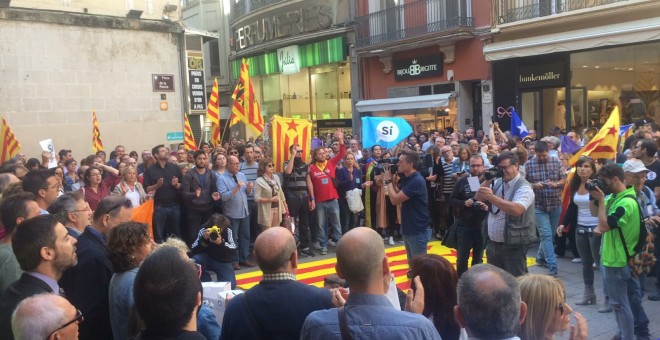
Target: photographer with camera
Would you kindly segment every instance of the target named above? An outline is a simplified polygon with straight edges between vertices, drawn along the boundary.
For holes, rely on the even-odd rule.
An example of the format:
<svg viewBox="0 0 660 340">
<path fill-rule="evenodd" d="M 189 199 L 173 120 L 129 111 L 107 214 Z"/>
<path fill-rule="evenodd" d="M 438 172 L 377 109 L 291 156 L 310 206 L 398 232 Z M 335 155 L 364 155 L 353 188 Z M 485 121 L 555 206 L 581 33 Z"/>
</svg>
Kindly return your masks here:
<svg viewBox="0 0 660 340">
<path fill-rule="evenodd" d="M 201 278 L 201 282 L 206 282 L 211 281 L 211 277 L 208 271 L 212 271 L 216 273 L 218 282 L 230 282 L 233 290 L 236 286 L 236 280 L 234 270 L 232 263 L 237 246 L 234 241 L 232 231 L 229 227 L 229 219 L 222 215 L 215 213 L 200 228 L 197 238 L 193 244 L 191 250 L 193 255 L 192 260 L 196 263 L 202 266 L 203 272 Z"/>
<path fill-rule="evenodd" d="M 419 163 L 419 156 L 416 151 L 407 150 L 403 150 L 395 169 L 391 164 L 382 164 L 385 170 L 384 177 L 384 182 L 387 187 L 392 204 L 401 204 L 401 230 L 405 246 L 408 262 L 416 255 L 426 254 L 427 250 L 427 243 L 431 236 L 431 223 L 428 206 L 428 195 L 424 177 L 416 170 Z M 397 187 L 393 183 L 393 177 L 395 172 L 401 175 L 400 180 Z"/>
<path fill-rule="evenodd" d="M 484 241 L 482 236 L 481 227 L 488 214 L 488 205 L 481 201 L 475 200 L 474 196 L 476 192 L 471 190 L 467 175 L 458 180 L 450 197 L 449 204 L 454 207 L 458 208 L 459 212 L 457 230 L 458 239 L 457 250 L 457 270 L 459 277 L 466 271 L 471 249 L 473 254 L 471 267 L 483 262 Z M 480 183 L 485 182 L 484 173 L 484 161 L 480 154 L 476 154 L 471 156 L 469 161 L 470 175 L 478 178 Z"/>
<path fill-rule="evenodd" d="M 607 163 L 598 172 L 598 180 L 589 181 L 587 189 L 598 204 L 598 225 L 594 233 L 602 233 L 601 264 L 601 270 L 604 284 L 613 310 L 616 315 L 619 339 L 649 339 L 648 328 L 648 320 L 641 303 L 641 291 L 638 279 L 631 269 L 628 264 L 628 254 L 635 254 L 635 247 L 638 242 L 640 233 L 640 209 L 636 198 L 637 194 L 634 186 L 627 188 L 624 182 L 624 169 L 614 163 Z M 624 165 L 629 170 L 633 169 L 628 160 Z"/>
<path fill-rule="evenodd" d="M 516 154 L 509 151 L 504 151 L 496 159 L 497 166 L 485 173 L 487 180 L 479 189 L 474 199 L 491 203 L 487 221 L 489 242 L 486 250 L 488 263 L 501 268 L 517 277 L 527 273 L 526 258 L 526 252 L 529 245 L 536 240 L 536 229 L 534 201 L 535 197 L 532 187 L 519 173 L 519 162 Z M 492 186 L 485 186 L 484 184 L 492 184 Z"/>
</svg>

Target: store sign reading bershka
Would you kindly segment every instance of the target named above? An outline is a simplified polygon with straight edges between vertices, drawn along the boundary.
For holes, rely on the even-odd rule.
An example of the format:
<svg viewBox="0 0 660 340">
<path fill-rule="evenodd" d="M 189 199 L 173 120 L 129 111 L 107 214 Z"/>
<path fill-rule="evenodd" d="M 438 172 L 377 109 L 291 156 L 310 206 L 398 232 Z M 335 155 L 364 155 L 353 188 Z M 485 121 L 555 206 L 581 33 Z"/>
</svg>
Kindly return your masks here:
<svg viewBox="0 0 660 340">
<path fill-rule="evenodd" d="M 443 72 L 443 68 L 442 66 L 443 60 L 441 55 L 432 55 L 428 56 L 420 57 L 412 59 L 405 59 L 395 60 L 394 64 L 395 72 L 395 80 L 399 81 L 404 80 L 417 79 L 438 76 L 442 76 Z"/>
<path fill-rule="evenodd" d="M 322 4 L 318 5 L 309 6 L 266 17 L 261 18 L 254 22 L 235 29 L 234 36 L 236 43 L 235 47 L 237 51 L 256 45 L 288 37 L 329 28 L 333 23 L 333 9 L 331 5 Z"/>
<path fill-rule="evenodd" d="M 294 45 L 279 49 L 278 48 L 277 52 L 279 67 L 281 74 L 285 75 L 290 74 L 294 74 L 300 72 L 300 65 L 299 50 L 298 45 Z"/>
<path fill-rule="evenodd" d="M 555 63 L 553 64 L 542 64 L 530 66 L 518 67 L 516 75 L 516 81 L 519 88 L 543 87 L 554 86 L 564 86 L 566 78 L 565 75 L 565 63 Z"/>
</svg>

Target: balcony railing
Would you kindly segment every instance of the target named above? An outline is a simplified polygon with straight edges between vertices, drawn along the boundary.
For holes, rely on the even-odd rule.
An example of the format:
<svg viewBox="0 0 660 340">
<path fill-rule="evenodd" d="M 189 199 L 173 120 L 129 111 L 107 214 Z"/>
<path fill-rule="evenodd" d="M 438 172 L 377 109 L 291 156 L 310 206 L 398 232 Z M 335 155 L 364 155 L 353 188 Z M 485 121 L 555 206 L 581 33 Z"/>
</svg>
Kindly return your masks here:
<svg viewBox="0 0 660 340">
<path fill-rule="evenodd" d="M 378 11 L 365 16 L 356 17 L 357 35 L 356 47 L 362 47 L 390 42 L 419 36 L 435 32 L 439 32 L 462 27 L 473 27 L 473 20 L 471 13 L 471 0 L 421 0 L 414 2 Z"/>
<path fill-rule="evenodd" d="M 629 0 L 497 0 L 498 20 L 499 25 L 524 20 L 531 19 L 553 15 L 572 11 L 626 1 Z"/>
<path fill-rule="evenodd" d="M 286 0 L 239 0 L 234 3 L 231 13 L 231 22 L 235 21 L 243 16 L 260 9 Z"/>
</svg>

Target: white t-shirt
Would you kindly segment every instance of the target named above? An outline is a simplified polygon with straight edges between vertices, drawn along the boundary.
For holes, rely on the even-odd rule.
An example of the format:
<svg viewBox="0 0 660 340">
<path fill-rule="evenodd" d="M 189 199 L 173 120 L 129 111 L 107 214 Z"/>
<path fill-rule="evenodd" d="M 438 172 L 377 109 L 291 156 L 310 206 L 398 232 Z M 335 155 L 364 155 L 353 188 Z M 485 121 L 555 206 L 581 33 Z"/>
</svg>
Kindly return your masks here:
<svg viewBox="0 0 660 340">
<path fill-rule="evenodd" d="M 577 224 L 584 226 L 589 226 L 589 227 L 598 225 L 598 217 L 591 214 L 590 207 L 589 193 L 581 195 L 576 192 L 574 196 L 574 202 L 577 206 L 578 210 Z"/>
</svg>

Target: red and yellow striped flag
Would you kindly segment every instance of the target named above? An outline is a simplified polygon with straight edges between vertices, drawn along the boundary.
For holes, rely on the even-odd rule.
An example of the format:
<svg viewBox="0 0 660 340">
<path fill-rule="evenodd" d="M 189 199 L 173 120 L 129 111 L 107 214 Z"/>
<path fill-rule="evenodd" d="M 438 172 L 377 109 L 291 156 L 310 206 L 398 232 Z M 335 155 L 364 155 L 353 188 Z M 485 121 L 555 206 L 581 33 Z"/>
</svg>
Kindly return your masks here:
<svg viewBox="0 0 660 340">
<path fill-rule="evenodd" d="M 8 125 L 5 118 L 2 118 L 2 124 L 1 131 L 3 138 L 2 150 L 0 158 L 0 163 L 3 163 L 16 156 L 21 148 L 20 144 L 16 138 L 12 131 Z"/>
<path fill-rule="evenodd" d="M 247 127 L 254 131 L 258 135 L 262 134 L 265 124 L 259 105 L 254 94 L 254 89 L 251 83 L 249 75 L 249 66 L 244 58 L 242 61 L 239 79 L 235 89 L 231 96 L 234 101 L 232 108 L 232 116 L 230 125 L 234 125 L 239 121 L 243 121 Z"/>
<path fill-rule="evenodd" d="M 100 135 L 99 123 L 95 111 L 93 111 L 93 133 L 92 148 L 94 153 L 104 150 Z"/>
<path fill-rule="evenodd" d="M 588 156 L 594 159 L 603 158 L 612 160 L 616 158 L 617 146 L 619 137 L 620 119 L 619 109 L 617 105 L 612 111 L 607 121 L 594 137 L 580 150 L 569 160 L 569 165 L 574 166 L 580 156 Z"/>
<path fill-rule="evenodd" d="M 190 126 L 188 115 L 184 113 L 184 146 L 187 152 L 192 150 L 194 151 L 198 150 L 197 144 L 196 144 L 192 130 Z"/>
<path fill-rule="evenodd" d="M 210 121 L 210 139 L 211 143 L 215 146 L 221 144 L 220 137 L 220 130 L 219 107 L 219 99 L 217 77 L 214 81 L 214 83 L 207 108 L 207 113 L 206 118 L 209 123 Z"/>
<path fill-rule="evenodd" d="M 283 171 L 283 163 L 290 158 L 289 146 L 294 144 L 298 144 L 302 147 L 303 160 L 307 159 L 308 156 L 311 151 L 312 123 L 308 120 L 302 119 L 286 118 L 275 115 L 272 123 L 273 157 L 273 162 L 277 172 Z"/>
</svg>

